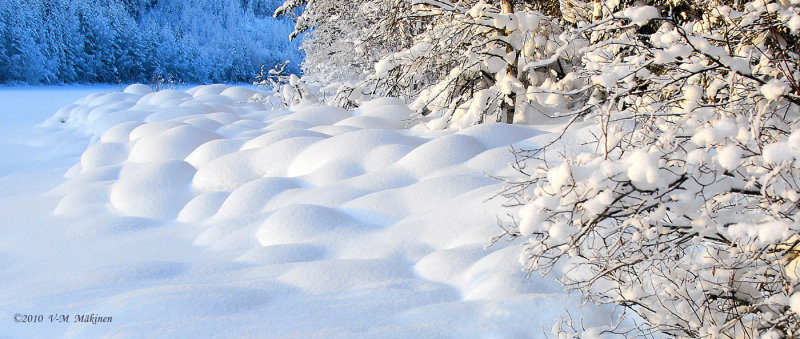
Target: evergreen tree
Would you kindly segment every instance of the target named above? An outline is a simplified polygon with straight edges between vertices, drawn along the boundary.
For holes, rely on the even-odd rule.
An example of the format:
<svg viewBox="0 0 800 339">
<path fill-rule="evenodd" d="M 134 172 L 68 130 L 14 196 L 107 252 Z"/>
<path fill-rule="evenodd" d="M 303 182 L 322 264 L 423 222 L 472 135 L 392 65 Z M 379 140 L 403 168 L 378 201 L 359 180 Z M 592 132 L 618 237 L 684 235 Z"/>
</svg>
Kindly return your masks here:
<svg viewBox="0 0 800 339">
<path fill-rule="evenodd" d="M 9 0 L 6 4 L 9 15 L 7 23 L 6 50 L 8 54 L 8 80 L 13 81 L 21 81 L 31 83 L 39 83 L 46 80 L 46 75 L 40 67 L 44 59 L 39 42 L 43 41 L 42 33 L 39 29 L 42 25 L 42 18 L 36 15 L 35 7 L 31 8 L 26 6 L 19 0 Z"/>
<path fill-rule="evenodd" d="M 0 82 L 52 83 L 73 82 L 103 82 L 107 83 L 148 81 L 155 76 L 170 77 L 186 82 L 205 82 L 252 81 L 262 65 L 270 66 L 289 60 L 299 64 L 300 54 L 296 49 L 297 44 L 290 44 L 284 39 L 291 29 L 289 21 L 263 16 L 264 11 L 272 11 L 277 5 L 266 0 L 238 2 L 215 0 L 192 1 L 184 0 L 118 0 L 114 1 L 94 0 L 10 0 L 0 3 L 0 32 Z"/>
</svg>

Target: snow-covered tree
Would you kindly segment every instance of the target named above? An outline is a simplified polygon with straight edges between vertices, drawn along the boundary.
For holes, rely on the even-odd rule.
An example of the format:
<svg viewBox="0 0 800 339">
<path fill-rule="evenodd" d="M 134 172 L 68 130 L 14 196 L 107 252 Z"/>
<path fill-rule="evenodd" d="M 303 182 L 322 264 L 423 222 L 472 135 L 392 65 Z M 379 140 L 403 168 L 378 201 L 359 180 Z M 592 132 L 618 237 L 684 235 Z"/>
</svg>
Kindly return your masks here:
<svg viewBox="0 0 800 339">
<path fill-rule="evenodd" d="M 564 141 L 558 138 L 540 149 L 518 150 L 516 167 L 523 176 L 509 179 L 505 194 L 517 208 L 513 222 L 504 226 L 507 235 L 525 239 L 522 261 L 531 271 L 557 275 L 569 289 L 582 292 L 590 301 L 617 305 L 634 314 L 637 333 L 658 333 L 687 338 L 775 338 L 800 336 L 800 268 L 797 260 L 800 247 L 800 69 L 799 61 L 800 3 L 796 1 L 719 1 L 715 0 L 627 2 L 617 0 L 572 5 L 574 24 L 564 27 L 569 41 L 585 40 L 575 77 L 591 85 L 571 94 L 589 108 L 571 112 L 570 129 L 580 121 L 591 124 L 581 130 L 583 146 L 560 147 Z M 561 336 L 568 336 L 566 322 L 553 330 Z M 615 329 L 596 330 L 592 333 L 614 333 Z"/>
<path fill-rule="evenodd" d="M 46 70 L 36 67 L 45 60 L 41 52 L 42 32 L 36 28 L 42 26 L 42 19 L 36 15 L 35 9 L 29 10 L 21 0 L 9 0 L 0 5 L 0 14 L 2 14 L 5 30 L 2 38 L 6 55 L 2 60 L 7 60 L 7 64 L 0 66 L 6 72 L 3 77 L 11 81 L 27 81 L 38 82 L 47 76 Z"/>
<path fill-rule="evenodd" d="M 290 71 L 297 73 L 300 56 L 296 45 L 283 38 L 291 31 L 289 20 L 277 20 L 265 15 L 279 5 L 277 1 L 259 0 L 248 1 L 126 0 L 105 1 L 97 0 L 7 0 L 0 3 L 0 82 L 54 83 L 65 82 L 146 82 L 155 76 L 171 76 L 192 82 L 251 81 L 262 65 L 272 66 L 291 59 Z"/>
<path fill-rule="evenodd" d="M 411 107 L 421 114 L 443 114 L 445 121 L 452 125 L 465 126 L 491 121 L 522 121 L 525 111 L 550 111 L 544 106 L 568 110 L 575 108 L 569 97 L 561 96 L 560 92 L 573 90 L 576 85 L 573 68 L 577 64 L 576 43 L 565 39 L 566 33 L 553 18 L 538 10 L 542 3 L 530 4 L 506 0 L 492 4 L 481 1 L 469 7 L 459 4 L 434 3 L 415 6 L 415 12 L 434 18 L 425 32 L 414 36 L 414 43 L 408 48 L 385 57 L 379 62 L 369 80 L 373 90 L 379 93 L 399 94 L 412 100 Z"/>
<path fill-rule="evenodd" d="M 376 63 L 387 54 L 399 51 L 410 43 L 411 36 L 418 30 L 417 25 L 420 18 L 411 16 L 411 1 L 379 0 L 358 2 L 338 0 L 321 1 L 289 0 L 275 10 L 275 16 L 289 16 L 295 18 L 295 30 L 290 36 L 291 40 L 302 36 L 302 48 L 306 54 L 302 66 L 305 80 L 326 85 L 341 83 L 353 83 L 364 79 L 366 74 L 372 72 Z"/>
<path fill-rule="evenodd" d="M 327 81 L 341 80 L 347 76 L 336 75 L 323 78 L 319 74 L 335 74 L 331 69 L 355 76 L 356 81 L 339 88 L 335 102 L 356 105 L 361 96 L 397 96 L 405 98 L 420 115 L 444 115 L 444 125 L 466 126 L 487 121 L 524 121 L 525 112 L 550 111 L 551 105 L 563 109 L 575 109 L 569 96 L 560 97 L 560 92 L 571 91 L 578 85 L 571 68 L 577 63 L 576 45 L 567 39 L 563 30 L 552 16 L 560 13 L 555 1 L 528 2 L 508 0 L 487 2 L 479 1 L 378 1 L 339 4 L 335 1 L 313 1 L 290 0 L 278 9 L 278 15 L 306 5 L 297 22 L 295 34 L 309 31 L 303 47 L 307 54 L 303 67 L 306 79 Z"/>
</svg>

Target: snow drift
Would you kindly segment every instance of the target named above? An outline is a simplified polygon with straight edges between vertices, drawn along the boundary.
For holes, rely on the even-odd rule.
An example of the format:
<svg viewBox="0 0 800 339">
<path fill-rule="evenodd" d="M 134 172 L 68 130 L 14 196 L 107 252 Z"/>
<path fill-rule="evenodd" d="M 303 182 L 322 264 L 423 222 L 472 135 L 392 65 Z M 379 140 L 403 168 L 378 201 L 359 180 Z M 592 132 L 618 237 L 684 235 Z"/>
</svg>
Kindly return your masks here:
<svg viewBox="0 0 800 339">
<path fill-rule="evenodd" d="M 153 92 L 145 86 L 131 85 L 122 92 L 90 95 L 62 108 L 41 127 L 64 129 L 87 136 L 92 141 L 60 184 L 46 194 L 27 198 L 31 201 L 53 201 L 53 216 L 43 215 L 38 223 L 61 226 L 57 229 L 32 227 L 15 235 L 43 232 L 57 245 L 26 252 L 30 260 L 8 259 L 21 278 L 4 284 L 0 316 L 11 336 L 35 333 L 60 336 L 146 336 L 179 335 L 273 337 L 434 337 L 539 336 L 566 307 L 581 301 L 563 294 L 557 282 L 527 275 L 517 263 L 520 247 L 503 243 L 483 249 L 497 229 L 496 218 L 503 211 L 498 200 L 485 201 L 503 186 L 486 175 L 503 173 L 512 157 L 507 145 L 533 145 L 540 132 L 534 128 L 492 123 L 459 130 L 402 129 L 409 109 L 396 99 L 376 99 L 352 112 L 313 103 L 287 110 L 271 109 L 269 96 L 249 89 L 219 85 L 202 86 L 183 91 L 168 90 Z M 115 317 L 112 326 L 80 323 L 26 327 L 11 323 L 11 312 L 91 312 Z M 56 253 L 71 253 L 72 259 L 48 271 L 46 280 L 23 264 Z M 22 245 L 5 244 L 0 252 L 22 252 Z M 589 317 L 588 322 L 608 321 L 605 315 Z"/>
</svg>

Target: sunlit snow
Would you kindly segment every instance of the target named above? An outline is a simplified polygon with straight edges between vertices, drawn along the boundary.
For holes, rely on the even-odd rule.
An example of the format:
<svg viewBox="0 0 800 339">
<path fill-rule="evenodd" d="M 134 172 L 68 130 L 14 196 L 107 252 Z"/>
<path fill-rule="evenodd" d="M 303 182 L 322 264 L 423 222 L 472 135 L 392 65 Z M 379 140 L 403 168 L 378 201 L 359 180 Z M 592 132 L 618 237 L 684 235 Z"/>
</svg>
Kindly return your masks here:
<svg viewBox="0 0 800 339">
<path fill-rule="evenodd" d="M 311 103 L 291 110 L 274 109 L 269 97 L 247 88 L 216 85 L 155 92 L 139 84 L 118 91 L 93 93 L 50 113 L 51 117 L 35 128 L 26 127 L 44 119 L 44 115 L 23 116 L 38 101 L 52 101 L 57 95 L 45 89 L 29 99 L 12 101 L 13 94 L 0 89 L 0 98 L 15 108 L 2 118 L 15 126 L 3 129 L 0 181 L 0 311 L 0 335 L 15 338 L 48 337 L 259 337 L 323 338 L 328 337 L 541 337 L 566 307 L 589 323 L 608 323 L 607 312 L 577 307 L 581 298 L 567 295 L 556 281 L 534 275 L 528 278 L 518 263 L 520 244 L 502 241 L 486 249 L 490 238 L 500 232 L 496 221 L 506 213 L 501 199 L 487 200 L 503 187 L 489 176 L 511 172 L 509 144 L 531 147 L 542 133 L 534 128 L 502 124 L 488 124 L 457 130 L 405 129 L 408 108 L 395 99 L 375 99 L 352 112 Z M 112 323 L 73 322 L 78 314 L 114 317 Z M 44 323 L 15 323 L 14 314 L 44 314 Z M 70 323 L 50 322 L 53 314 L 72 315 Z"/>
</svg>

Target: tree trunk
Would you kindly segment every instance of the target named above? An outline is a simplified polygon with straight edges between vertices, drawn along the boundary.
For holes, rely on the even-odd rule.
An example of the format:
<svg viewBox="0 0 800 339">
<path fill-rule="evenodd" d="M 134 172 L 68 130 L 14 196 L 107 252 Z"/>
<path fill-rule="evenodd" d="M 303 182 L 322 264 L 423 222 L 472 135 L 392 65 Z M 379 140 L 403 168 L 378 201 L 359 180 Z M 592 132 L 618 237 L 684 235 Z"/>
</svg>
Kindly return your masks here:
<svg viewBox="0 0 800 339">
<path fill-rule="evenodd" d="M 501 7 L 502 13 L 506 14 L 511 13 L 513 12 L 514 0 L 502 0 L 501 3 Z"/>
<path fill-rule="evenodd" d="M 512 104 L 505 102 L 503 104 L 505 112 L 505 116 L 506 122 L 510 124 L 513 123 L 516 105 L 516 94 L 512 92 L 508 97 Z M 501 12 L 504 14 L 509 14 L 514 12 L 514 0 L 501 0 Z M 517 66 L 516 64 L 519 58 L 518 56 L 515 56 L 514 61 L 507 64 L 507 68 L 506 71 L 508 75 L 516 77 L 517 75 Z M 507 43 L 506 48 L 506 53 L 513 53 L 514 51 L 511 45 Z M 505 37 L 512 33 L 506 29 L 502 33 Z"/>
</svg>

